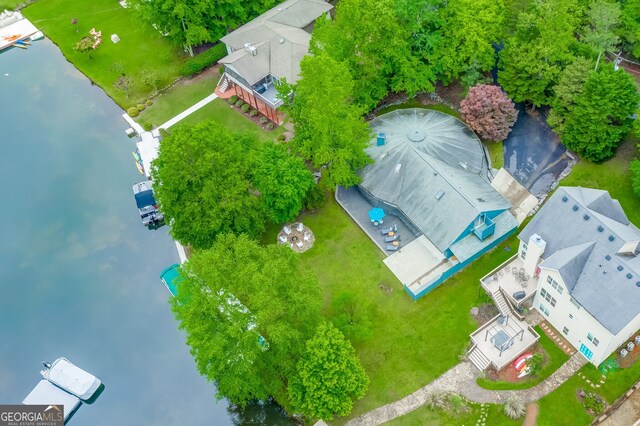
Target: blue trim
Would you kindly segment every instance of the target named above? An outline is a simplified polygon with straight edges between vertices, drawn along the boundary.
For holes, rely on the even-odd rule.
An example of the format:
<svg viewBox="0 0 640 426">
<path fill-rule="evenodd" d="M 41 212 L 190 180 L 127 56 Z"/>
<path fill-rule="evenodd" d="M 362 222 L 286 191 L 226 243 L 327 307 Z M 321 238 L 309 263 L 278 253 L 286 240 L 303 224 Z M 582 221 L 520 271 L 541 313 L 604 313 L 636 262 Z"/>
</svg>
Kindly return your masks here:
<svg viewBox="0 0 640 426">
<path fill-rule="evenodd" d="M 415 294 L 409 290 L 407 286 L 404 286 L 406 292 L 411 296 L 414 301 L 416 301 L 434 289 L 456 273 L 474 261 L 482 255 L 494 248 L 517 231 L 517 226 L 516 226 L 502 236 L 491 243 L 465 261 L 454 266 L 446 271 L 435 281 L 427 287 L 423 289 L 417 294 Z"/>
</svg>

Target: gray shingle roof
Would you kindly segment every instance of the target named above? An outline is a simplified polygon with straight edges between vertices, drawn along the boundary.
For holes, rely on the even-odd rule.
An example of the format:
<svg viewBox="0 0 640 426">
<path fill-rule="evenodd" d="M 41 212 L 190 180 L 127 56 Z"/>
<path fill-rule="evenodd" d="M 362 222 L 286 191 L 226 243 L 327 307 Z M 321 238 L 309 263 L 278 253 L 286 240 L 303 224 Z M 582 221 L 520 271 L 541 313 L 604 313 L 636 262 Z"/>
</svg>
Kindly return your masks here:
<svg viewBox="0 0 640 426">
<path fill-rule="evenodd" d="M 302 28 L 312 23 L 320 16 L 332 9 L 331 5 L 322 0 L 287 0 L 222 38 L 221 41 L 232 48 L 234 52 L 219 61 L 224 64 L 232 64 L 235 70 L 252 85 L 269 74 L 280 79 L 286 78 L 291 83 L 297 81 L 300 69 L 300 62 L 309 49 L 310 34 Z M 246 43 L 250 43 L 257 48 L 257 53 L 253 55 L 243 49 Z"/>
<path fill-rule="evenodd" d="M 546 243 L 543 266 L 560 271 L 572 297 L 598 321 L 615 335 L 640 313 L 640 288 L 635 284 L 640 281 L 640 257 L 618 254 L 619 249 L 628 242 L 640 240 L 640 232 L 628 220 L 618 201 L 611 198 L 607 191 L 575 187 L 560 187 L 533 218 L 520 234 L 520 239 L 527 242 L 534 233 L 540 235 Z"/>
<path fill-rule="evenodd" d="M 394 111 L 383 115 L 370 122 L 373 132 L 385 132 L 387 144 L 377 147 L 375 137 L 366 151 L 375 162 L 365 167 L 360 173 L 363 180 L 360 187 L 376 198 L 399 208 L 414 225 L 424 233 L 439 250 L 444 251 L 460 236 L 481 212 L 510 209 L 510 205 L 487 181 L 487 163 L 481 142 L 463 123 L 451 116 L 437 111 L 415 108 Z M 439 193 L 443 194 L 437 199 Z"/>
</svg>

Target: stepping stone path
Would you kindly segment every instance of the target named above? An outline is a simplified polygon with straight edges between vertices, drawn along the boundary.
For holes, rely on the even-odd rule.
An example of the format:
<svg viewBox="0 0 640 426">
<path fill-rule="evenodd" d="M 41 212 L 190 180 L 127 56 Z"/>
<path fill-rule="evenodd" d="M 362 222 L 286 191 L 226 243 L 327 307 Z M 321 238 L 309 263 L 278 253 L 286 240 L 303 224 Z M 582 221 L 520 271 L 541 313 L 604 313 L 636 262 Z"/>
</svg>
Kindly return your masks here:
<svg viewBox="0 0 640 426">
<path fill-rule="evenodd" d="M 569 355 L 573 355 L 575 353 L 575 349 L 565 342 L 564 338 L 554 332 L 553 329 L 544 322 L 539 325 L 551 339 L 557 344 L 559 348 L 563 349 L 563 351 Z"/>
</svg>

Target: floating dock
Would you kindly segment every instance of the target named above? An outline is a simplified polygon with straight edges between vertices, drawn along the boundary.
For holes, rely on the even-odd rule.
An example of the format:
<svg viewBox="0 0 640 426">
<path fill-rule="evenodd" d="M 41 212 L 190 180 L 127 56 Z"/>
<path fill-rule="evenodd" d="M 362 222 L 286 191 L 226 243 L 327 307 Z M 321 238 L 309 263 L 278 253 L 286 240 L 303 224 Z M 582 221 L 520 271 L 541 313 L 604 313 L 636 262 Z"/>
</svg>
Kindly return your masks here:
<svg viewBox="0 0 640 426">
<path fill-rule="evenodd" d="M 64 409 L 63 414 L 65 423 L 73 413 L 80 407 L 81 403 L 80 399 L 75 396 L 68 393 L 43 378 L 22 402 L 25 405 L 63 405 Z"/>
<path fill-rule="evenodd" d="M 19 12 L 5 11 L 0 14 L 0 51 L 14 46 L 23 48 L 27 48 L 27 44 L 24 40 L 36 39 L 42 36 L 38 29 Z"/>
</svg>

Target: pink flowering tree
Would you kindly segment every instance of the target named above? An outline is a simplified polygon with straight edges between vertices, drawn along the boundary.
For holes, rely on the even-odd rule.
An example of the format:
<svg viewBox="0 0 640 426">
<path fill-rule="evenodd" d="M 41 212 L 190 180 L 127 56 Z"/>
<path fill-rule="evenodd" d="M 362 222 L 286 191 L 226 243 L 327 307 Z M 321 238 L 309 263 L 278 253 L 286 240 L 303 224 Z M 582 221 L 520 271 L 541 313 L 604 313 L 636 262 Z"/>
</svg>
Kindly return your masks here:
<svg viewBox="0 0 640 426">
<path fill-rule="evenodd" d="M 89 31 L 89 35 L 84 37 L 78 41 L 73 49 L 81 53 L 88 53 L 90 59 L 92 59 L 91 54 L 92 51 L 96 50 L 98 46 L 102 43 L 102 36 L 101 31 L 96 31 L 94 27 Z"/>
<path fill-rule="evenodd" d="M 472 130 L 477 133 L 480 138 L 484 140 L 495 141 L 501 141 L 506 138 L 517 118 L 517 111 L 512 100 L 511 101 L 499 86 L 479 84 L 470 88 L 467 97 L 461 102 L 460 109 L 463 119 Z"/>
</svg>

